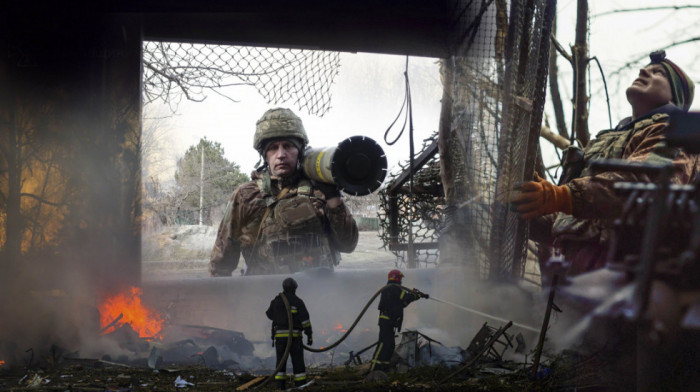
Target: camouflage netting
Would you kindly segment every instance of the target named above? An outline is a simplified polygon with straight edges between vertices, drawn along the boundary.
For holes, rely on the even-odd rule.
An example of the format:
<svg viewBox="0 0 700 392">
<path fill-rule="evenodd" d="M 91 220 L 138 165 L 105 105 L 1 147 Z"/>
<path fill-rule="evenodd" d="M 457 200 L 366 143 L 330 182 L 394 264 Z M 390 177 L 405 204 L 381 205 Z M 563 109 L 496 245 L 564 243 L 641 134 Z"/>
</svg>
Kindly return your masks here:
<svg viewBox="0 0 700 392">
<path fill-rule="evenodd" d="M 442 182 L 440 176 L 440 167 L 439 156 L 435 153 L 421 169 L 414 173 L 413 182 L 413 192 L 410 191 L 408 183 L 402 184 L 396 194 L 396 210 L 403 213 L 396 213 L 397 238 L 402 239 L 408 239 L 410 227 L 412 241 L 425 247 L 413 249 L 414 260 L 409 260 L 407 250 L 389 248 L 397 257 L 399 263 L 416 267 L 424 267 L 436 265 L 438 261 L 438 251 L 437 244 L 443 223 L 443 214 L 442 209 L 445 205 Z M 385 189 L 379 193 L 380 199 L 379 218 L 381 226 L 380 235 L 385 245 L 392 244 L 391 215 L 391 194 Z M 409 161 L 399 164 L 400 170 L 388 176 L 387 182 L 391 184 L 395 183 L 400 174 L 407 171 L 409 167 Z M 437 140 L 437 133 L 423 142 L 422 150 L 416 155 L 423 155 Z M 414 210 L 413 214 L 402 212 Z"/>
<path fill-rule="evenodd" d="M 330 109 L 331 94 L 330 89 L 333 80 L 338 73 L 340 58 L 338 52 L 241 46 L 213 45 L 166 42 L 144 42 L 143 47 L 144 81 L 143 88 L 145 101 L 150 102 L 159 99 L 171 103 L 179 103 L 183 96 L 189 100 L 200 101 L 204 99 L 206 90 L 221 94 L 218 88 L 237 85 L 252 85 L 270 103 L 291 101 L 300 109 L 305 109 L 307 113 L 321 117 Z"/>
<path fill-rule="evenodd" d="M 444 91 L 439 138 L 441 177 L 432 179 L 432 183 L 442 182 L 444 186 L 444 200 L 438 197 L 414 202 L 412 214 L 409 203 L 399 203 L 398 216 L 411 215 L 410 219 L 402 218 L 401 237 L 405 249 L 410 220 L 413 240 L 412 249 L 421 248 L 421 242 L 435 242 L 435 233 L 439 230 L 439 262 L 473 266 L 482 279 L 518 278 L 523 276 L 527 242 L 526 227 L 507 207 L 509 192 L 519 182 L 533 174 L 545 95 L 549 39 L 555 4 L 554 0 L 512 1 L 508 6 L 505 0 L 479 2 L 460 1 L 456 14 L 459 18 L 456 24 L 461 33 L 455 34 L 463 39 L 456 44 L 455 55 L 443 60 L 441 66 Z M 418 262 L 408 267 L 427 265 L 435 262 L 435 251 L 418 252 Z M 437 176 L 432 169 L 435 163 L 430 160 L 427 171 L 421 169 L 413 175 L 424 183 L 427 172 Z M 406 260 L 406 251 L 387 241 L 401 260 Z M 388 240 L 391 223 L 384 214 L 382 227 Z M 422 227 L 431 227 L 431 231 L 420 232 Z M 385 206 L 392 209 L 387 198 Z"/>
</svg>

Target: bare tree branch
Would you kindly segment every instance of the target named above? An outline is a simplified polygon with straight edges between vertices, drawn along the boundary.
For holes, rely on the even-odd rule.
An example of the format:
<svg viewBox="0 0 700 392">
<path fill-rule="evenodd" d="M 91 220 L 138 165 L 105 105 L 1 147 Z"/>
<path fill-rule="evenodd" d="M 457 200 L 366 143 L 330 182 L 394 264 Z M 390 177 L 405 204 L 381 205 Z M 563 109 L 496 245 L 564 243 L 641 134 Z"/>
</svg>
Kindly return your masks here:
<svg viewBox="0 0 700 392">
<path fill-rule="evenodd" d="M 554 45 L 557 52 L 559 52 L 562 56 L 563 57 L 568 60 L 571 65 L 573 66 L 573 60 L 570 54 L 569 55 L 563 47 L 554 36 L 555 35 L 551 35 L 551 41 Z"/>
<path fill-rule="evenodd" d="M 577 5 L 577 19 L 576 26 L 575 43 L 571 50 L 574 63 L 574 115 L 571 133 L 576 138 L 585 146 L 588 142 L 590 137 L 588 126 L 588 106 L 589 98 L 586 94 L 586 82 L 588 78 L 587 66 L 589 61 L 588 54 L 588 0 L 578 0 Z"/>
<path fill-rule="evenodd" d="M 180 89 L 185 95 L 188 100 L 196 102 L 203 102 L 206 97 L 201 99 L 197 99 L 193 97 L 189 94 L 189 89 L 185 86 L 180 78 L 172 76 L 158 69 L 151 64 L 144 61 L 144 65 L 155 73 L 162 76 L 171 82 L 177 84 Z"/>
<path fill-rule="evenodd" d="M 650 55 L 647 53 L 641 55 L 634 59 L 626 63 L 611 73 L 610 75 L 617 75 L 623 71 L 631 68 L 646 58 Z M 694 42 L 700 41 L 700 36 L 693 37 L 682 41 L 673 42 L 670 44 L 661 47 L 666 49 Z"/>
<path fill-rule="evenodd" d="M 21 198 L 22 197 L 28 197 L 36 200 L 40 202 L 41 203 L 49 205 L 58 207 L 59 206 L 63 206 L 67 204 L 63 202 L 54 202 L 46 200 L 36 195 L 28 193 L 20 193 Z"/>
<path fill-rule="evenodd" d="M 209 90 L 233 102 L 239 102 L 218 89 L 234 86 L 252 86 L 269 102 L 295 101 L 301 108 L 306 107 L 310 114 L 323 115 L 330 107 L 330 87 L 339 67 L 339 52 L 334 52 L 276 48 L 265 48 L 179 43 L 155 42 L 146 42 L 143 48 L 143 65 L 144 69 L 143 96 L 146 103 L 160 99 L 171 105 L 171 111 L 183 98 L 195 102 L 203 102 L 206 98 Z M 231 78 L 238 79 L 232 82 Z"/>
<path fill-rule="evenodd" d="M 668 6 L 648 7 L 640 8 L 622 9 L 618 9 L 604 12 L 592 15 L 591 18 L 599 17 L 609 15 L 620 13 L 642 12 L 647 11 L 671 10 L 692 9 L 700 9 L 700 6 L 694 5 L 682 5 L 680 6 Z"/>
<path fill-rule="evenodd" d="M 568 131 L 566 126 L 565 117 L 563 109 L 563 103 L 561 97 L 558 81 L 559 76 L 558 72 L 556 51 L 550 49 L 549 54 L 549 86 L 552 104 L 554 111 L 556 127 L 559 134 L 564 138 L 568 138 Z M 552 28 L 552 35 L 550 35 L 551 41 L 556 47 L 558 43 L 554 37 L 554 34 L 556 30 L 557 20 L 555 15 Z M 564 57 L 566 58 L 567 54 L 565 52 Z"/>
<path fill-rule="evenodd" d="M 551 131 L 549 127 L 543 125 L 540 132 L 540 136 L 545 139 L 551 143 L 556 147 L 562 150 L 568 147 L 570 144 L 569 140 Z"/>
</svg>

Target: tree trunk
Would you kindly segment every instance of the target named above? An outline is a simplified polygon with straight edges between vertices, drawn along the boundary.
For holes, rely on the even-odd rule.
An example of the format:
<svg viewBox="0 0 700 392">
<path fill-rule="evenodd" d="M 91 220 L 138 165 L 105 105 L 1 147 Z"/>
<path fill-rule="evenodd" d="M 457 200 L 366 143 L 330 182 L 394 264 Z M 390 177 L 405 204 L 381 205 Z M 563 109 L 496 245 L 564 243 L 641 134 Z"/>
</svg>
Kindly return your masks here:
<svg viewBox="0 0 700 392">
<path fill-rule="evenodd" d="M 574 72 L 575 76 L 574 85 L 574 115 L 572 129 L 576 138 L 580 141 L 583 146 L 587 145 L 590 137 L 587 123 L 588 117 L 587 104 L 588 106 L 588 98 L 586 94 L 587 67 L 588 61 L 587 39 L 588 25 L 588 0 L 578 0 L 575 44 L 572 49 L 574 64 Z"/>
<path fill-rule="evenodd" d="M 558 69 L 556 61 L 557 61 L 557 51 L 552 48 L 549 52 L 549 86 L 554 113 L 556 126 L 559 135 L 568 139 L 569 136 L 565 120 L 563 106 L 558 84 Z M 552 27 L 552 34 L 556 36 L 556 15 Z"/>
<path fill-rule="evenodd" d="M 455 164 L 450 153 L 450 145 L 453 141 L 452 128 L 452 107 L 453 103 L 452 90 L 453 86 L 452 83 L 454 70 L 451 62 L 453 58 L 449 58 L 442 61 L 441 71 L 443 90 L 438 132 L 438 144 L 440 160 L 440 173 L 447 205 L 456 205 L 459 201 L 455 192 Z"/>
<path fill-rule="evenodd" d="M 9 127 L 8 148 L 7 154 L 8 168 L 8 181 L 7 208 L 6 210 L 7 216 L 5 232 L 7 233 L 5 246 L 7 254 L 7 260 L 15 262 L 20 259 L 24 224 L 20 208 L 21 206 L 21 173 L 22 165 L 21 132 L 15 119 L 16 113 L 9 108 L 8 112 L 10 119 L 8 123 Z"/>
</svg>

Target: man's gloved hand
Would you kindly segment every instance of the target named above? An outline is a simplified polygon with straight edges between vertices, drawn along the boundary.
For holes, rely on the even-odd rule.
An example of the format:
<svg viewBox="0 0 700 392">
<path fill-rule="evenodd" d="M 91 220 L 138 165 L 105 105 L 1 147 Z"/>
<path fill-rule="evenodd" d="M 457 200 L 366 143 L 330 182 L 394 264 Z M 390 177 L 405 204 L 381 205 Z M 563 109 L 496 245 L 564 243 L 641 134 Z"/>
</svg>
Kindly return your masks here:
<svg viewBox="0 0 700 392">
<path fill-rule="evenodd" d="M 573 203 L 570 189 L 566 185 L 558 186 L 547 181 L 536 175 L 536 180 L 522 183 L 515 189 L 521 192 L 509 201 L 512 205 L 514 210 L 518 212 L 523 219 L 531 219 L 539 217 L 543 215 L 555 212 L 563 212 L 567 214 L 571 214 L 573 209 Z"/>
<path fill-rule="evenodd" d="M 341 196 L 340 190 L 337 185 L 333 184 L 326 183 L 318 181 L 314 181 L 314 187 L 323 193 L 326 199 L 327 200 L 331 198 L 337 197 Z"/>
<path fill-rule="evenodd" d="M 414 288 L 413 291 L 421 298 L 429 298 L 429 295 L 420 291 L 419 290 Z"/>
<path fill-rule="evenodd" d="M 312 346 L 313 342 L 313 340 L 312 336 L 307 336 L 307 344 L 305 345 L 310 346 Z"/>
<path fill-rule="evenodd" d="M 213 277 L 228 277 L 232 276 L 232 271 L 228 271 L 212 268 L 210 268 L 210 276 Z"/>
</svg>

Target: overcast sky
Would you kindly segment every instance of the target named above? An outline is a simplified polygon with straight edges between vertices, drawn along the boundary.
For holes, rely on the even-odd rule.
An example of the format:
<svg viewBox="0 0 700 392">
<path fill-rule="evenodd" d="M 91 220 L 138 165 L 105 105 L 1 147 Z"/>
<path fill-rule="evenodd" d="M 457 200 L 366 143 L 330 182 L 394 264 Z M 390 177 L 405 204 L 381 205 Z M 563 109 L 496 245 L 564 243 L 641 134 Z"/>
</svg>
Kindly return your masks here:
<svg viewBox="0 0 700 392">
<path fill-rule="evenodd" d="M 700 41 L 669 48 L 672 43 L 700 37 L 700 0 L 679 1 L 673 0 L 617 0 L 589 1 L 590 16 L 589 56 L 598 58 L 605 74 L 608 86 L 613 127 L 621 119 L 631 115 L 631 110 L 626 98 L 625 91 L 638 75 L 638 70 L 649 62 L 648 54 L 654 50 L 666 48 L 667 56 L 684 70 L 694 81 L 696 85 L 700 84 Z M 592 63 L 590 68 L 591 82 L 589 129 L 592 137 L 598 132 L 610 127 L 604 88 L 597 65 Z M 557 15 L 558 19 L 557 34 L 558 41 L 567 49 L 575 42 L 576 0 L 559 0 Z M 563 100 L 570 102 L 572 94 L 572 71 L 566 60 L 558 57 L 559 83 Z M 600 15 L 614 10 L 689 5 L 693 7 L 676 10 L 658 10 Z M 543 142 L 543 154 L 552 164 L 557 159 L 549 143 Z M 638 58 L 643 58 L 634 67 L 615 74 L 617 70 L 630 61 Z M 550 125 L 554 126 L 552 110 L 549 101 L 544 109 L 550 118 Z M 571 105 L 565 111 L 567 126 L 571 127 Z M 700 111 L 700 101 L 696 94 L 691 110 Z"/>
<path fill-rule="evenodd" d="M 375 139 L 386 152 L 390 169 L 408 158 L 408 132 L 393 146 L 386 145 L 383 134 L 399 112 L 404 95 L 403 76 L 406 58 L 402 56 L 342 53 L 340 70 L 332 88 L 332 108 L 323 118 L 315 117 L 294 108 L 293 103 L 268 104 L 252 87 L 234 87 L 224 92 L 240 102 L 235 103 L 211 93 L 203 103 L 180 102 L 177 113 L 169 122 L 169 146 L 174 171 L 174 159 L 202 137 L 221 143 L 227 159 L 238 164 L 246 174 L 253 169 L 258 157 L 251 144 L 256 120 L 270 107 L 290 107 L 302 118 L 313 147 L 333 146 L 348 136 L 364 135 Z M 609 0 L 590 2 L 590 56 L 596 56 L 600 61 L 607 80 L 613 124 L 631 113 L 624 92 L 637 75 L 639 67 L 648 63 L 648 52 L 700 35 L 700 1 L 663 1 L 664 5 L 691 5 L 695 8 L 600 15 L 611 10 L 660 6 L 661 2 L 641 0 Z M 438 128 L 441 90 L 436 59 L 410 58 L 409 75 L 412 85 L 416 152 L 420 150 L 421 142 Z M 596 65 L 591 66 L 591 94 L 589 127 L 592 135 L 608 127 L 609 121 L 603 84 Z M 668 57 L 684 69 L 698 85 L 700 78 L 700 41 L 667 49 Z M 558 1 L 558 17 L 557 36 L 560 43 L 567 49 L 575 40 L 576 0 Z M 560 57 L 559 64 L 561 93 L 567 103 L 571 98 L 571 67 Z M 371 77 L 390 81 L 379 94 L 377 84 L 357 83 L 357 68 L 373 70 Z M 547 163 L 551 164 L 557 158 L 546 141 L 542 146 Z M 643 57 L 634 67 L 615 74 L 618 69 L 630 61 Z M 432 72 L 411 73 L 411 66 L 431 67 Z M 571 126 L 571 110 L 568 104 L 565 111 L 567 126 Z M 394 139 L 400 128 L 398 124 L 391 132 L 389 139 Z M 696 99 L 691 110 L 700 110 L 700 99 Z M 551 107 L 548 102 L 544 111 L 553 119 Z"/>
<path fill-rule="evenodd" d="M 173 133 L 172 146 L 182 154 L 190 145 L 197 144 L 202 137 L 221 143 L 229 160 L 239 164 L 245 173 L 252 171 L 258 160 L 258 154 L 253 148 L 253 136 L 256 122 L 267 109 L 275 107 L 288 107 L 301 117 L 312 147 L 334 146 L 347 137 L 361 135 L 370 137 L 379 143 L 387 155 L 390 166 L 405 158 L 408 150 L 408 129 L 394 146 L 389 146 L 384 141 L 384 133 L 399 113 L 404 97 L 404 72 L 406 64 L 405 56 L 342 53 L 340 70 L 333 83 L 331 109 L 322 117 L 316 117 L 296 108 L 293 102 L 269 104 L 251 86 L 227 88 L 224 93 L 239 101 L 235 103 L 215 94 L 209 94 L 206 100 L 200 103 L 184 101 L 179 104 L 177 113 L 169 122 Z M 413 67 L 429 68 L 434 72 L 421 80 L 411 80 L 414 117 L 414 138 L 418 149 L 424 139 L 437 129 L 440 106 L 441 88 L 436 60 L 427 58 L 410 58 L 409 63 L 409 78 Z M 376 83 L 358 83 L 356 78 L 369 69 L 373 74 L 365 76 L 374 79 Z M 377 83 L 387 79 L 392 91 L 377 92 Z M 395 139 L 403 124 L 401 120 L 389 133 L 389 140 Z"/>
</svg>

